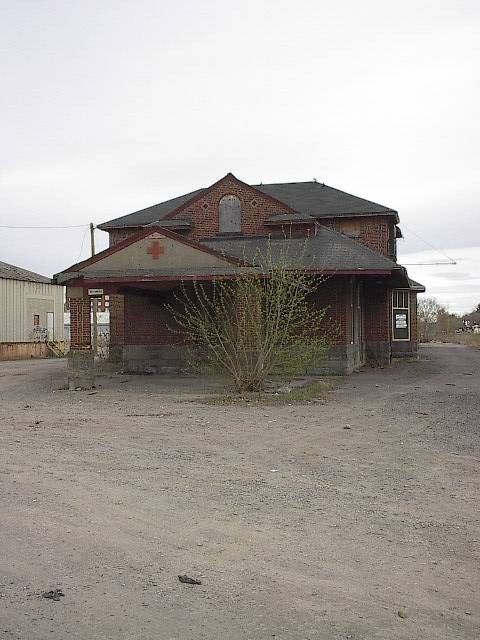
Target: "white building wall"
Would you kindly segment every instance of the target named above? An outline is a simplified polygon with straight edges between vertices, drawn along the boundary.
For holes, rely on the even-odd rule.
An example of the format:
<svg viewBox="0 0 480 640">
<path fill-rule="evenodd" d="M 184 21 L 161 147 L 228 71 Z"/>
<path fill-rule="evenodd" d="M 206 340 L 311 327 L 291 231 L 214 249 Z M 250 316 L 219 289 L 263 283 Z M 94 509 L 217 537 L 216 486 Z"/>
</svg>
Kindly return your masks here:
<svg viewBox="0 0 480 640">
<path fill-rule="evenodd" d="M 47 312 L 54 312 L 54 340 L 59 341 L 64 340 L 63 319 L 64 295 L 64 288 L 58 285 L 0 278 L 0 342 L 33 342 L 34 315 L 39 315 L 40 327 L 47 327 Z"/>
</svg>

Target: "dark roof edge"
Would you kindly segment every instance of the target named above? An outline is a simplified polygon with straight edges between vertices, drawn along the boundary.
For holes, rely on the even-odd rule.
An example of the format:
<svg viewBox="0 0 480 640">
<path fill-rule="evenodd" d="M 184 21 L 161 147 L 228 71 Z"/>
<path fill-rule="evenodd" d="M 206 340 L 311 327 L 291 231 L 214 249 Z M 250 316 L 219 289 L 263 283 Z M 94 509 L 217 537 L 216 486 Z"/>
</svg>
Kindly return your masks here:
<svg viewBox="0 0 480 640">
<path fill-rule="evenodd" d="M 382 211 L 374 211 L 358 213 L 359 212 L 346 212 L 338 215 L 334 215 L 310 214 L 313 218 L 318 219 L 337 219 L 348 216 L 355 217 L 370 217 L 374 215 L 382 216 L 394 216 L 397 225 L 400 221 L 398 212 L 392 209 L 387 209 Z"/>
</svg>

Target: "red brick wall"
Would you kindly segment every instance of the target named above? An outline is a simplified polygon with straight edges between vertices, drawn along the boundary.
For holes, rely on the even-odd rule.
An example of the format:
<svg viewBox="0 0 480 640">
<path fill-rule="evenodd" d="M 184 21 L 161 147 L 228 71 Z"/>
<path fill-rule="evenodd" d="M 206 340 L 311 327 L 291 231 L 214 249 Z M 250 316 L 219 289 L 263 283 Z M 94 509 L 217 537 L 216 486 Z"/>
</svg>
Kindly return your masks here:
<svg viewBox="0 0 480 640">
<path fill-rule="evenodd" d="M 110 345 L 121 345 L 125 344 L 125 317 L 124 313 L 125 305 L 124 295 L 117 294 L 109 296 L 110 302 Z"/>
<path fill-rule="evenodd" d="M 69 302 L 71 329 L 71 349 L 91 349 L 91 318 L 90 314 L 91 306 L 91 301 L 87 298 L 70 298 Z"/>
<path fill-rule="evenodd" d="M 353 239 L 388 257 L 392 257 L 393 253 L 392 238 L 394 231 L 394 225 L 390 216 L 359 216 L 357 217 L 347 217 L 327 219 L 319 219 L 319 223 L 340 232 L 344 232 L 348 235 L 353 226 L 358 226 L 359 235 Z"/>
<path fill-rule="evenodd" d="M 417 306 L 417 292 L 410 292 L 410 318 L 411 327 L 410 329 L 411 333 L 410 342 L 418 342 L 418 329 Z"/>
<path fill-rule="evenodd" d="M 327 308 L 322 328 L 326 333 L 331 344 L 348 344 L 351 339 L 352 316 L 351 299 L 351 286 L 350 277 L 332 276 L 321 283 L 318 289 L 312 297 L 312 299 L 319 308 Z"/>
<path fill-rule="evenodd" d="M 181 334 L 173 332 L 168 327 L 174 328 L 175 324 L 170 311 L 166 308 L 166 304 L 176 305 L 175 297 L 164 294 L 159 298 L 137 295 L 126 295 L 124 302 L 125 323 L 124 328 L 124 343 L 135 345 L 167 345 L 183 343 Z M 351 288 L 350 277 L 332 277 L 321 283 L 317 291 L 311 297 L 312 303 L 321 308 L 328 307 L 321 330 L 325 332 L 331 344 L 348 344 L 351 339 Z M 121 296 L 111 295 L 111 320 L 112 344 L 120 344 L 120 333 L 117 327 L 122 325 L 116 318 L 121 316 Z"/>
<path fill-rule="evenodd" d="M 370 282 L 366 280 L 364 289 L 365 311 L 365 338 L 367 342 L 385 342 L 390 341 L 391 295 L 390 290 L 383 284 L 377 284 L 376 281 Z"/>
<path fill-rule="evenodd" d="M 178 305 L 173 297 L 164 294 L 161 299 L 142 295 L 125 295 L 125 344 L 138 345 L 163 345 L 180 344 L 184 341 L 178 333 L 173 332 L 168 328 L 175 325 L 171 312 L 166 308 L 165 304 Z"/>
<path fill-rule="evenodd" d="M 109 246 L 113 246 L 134 235 L 136 235 L 143 230 L 140 226 L 136 228 L 116 229 L 112 229 L 109 233 Z"/>
<path fill-rule="evenodd" d="M 272 233 L 272 229 L 263 225 L 266 218 L 276 214 L 289 212 L 288 206 L 275 202 L 263 194 L 248 186 L 237 182 L 234 178 L 228 177 L 189 206 L 177 214 L 182 217 L 187 216 L 191 218 L 193 223 L 193 228 L 188 237 L 195 239 L 214 236 L 218 233 L 218 207 L 221 198 L 226 195 L 235 195 L 240 199 L 242 210 L 242 235 L 267 235 Z"/>
</svg>

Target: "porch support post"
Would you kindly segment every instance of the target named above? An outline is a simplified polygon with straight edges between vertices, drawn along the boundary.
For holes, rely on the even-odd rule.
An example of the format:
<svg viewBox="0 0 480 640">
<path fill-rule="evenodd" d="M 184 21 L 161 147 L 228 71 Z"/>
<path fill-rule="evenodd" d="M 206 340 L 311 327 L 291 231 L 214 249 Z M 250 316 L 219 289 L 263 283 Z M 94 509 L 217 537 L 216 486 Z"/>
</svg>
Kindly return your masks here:
<svg viewBox="0 0 480 640">
<path fill-rule="evenodd" d="M 109 299 L 110 303 L 109 307 L 110 317 L 110 335 L 109 358 L 110 362 L 117 364 L 123 364 L 123 348 L 125 344 L 125 296 L 121 294 L 110 294 Z"/>
<path fill-rule="evenodd" d="M 95 380 L 94 357 L 91 342 L 91 307 L 89 298 L 70 298 L 69 303 L 71 323 L 71 339 L 70 350 L 68 354 L 68 385 L 70 390 L 78 388 L 86 389 L 94 387 Z"/>
</svg>

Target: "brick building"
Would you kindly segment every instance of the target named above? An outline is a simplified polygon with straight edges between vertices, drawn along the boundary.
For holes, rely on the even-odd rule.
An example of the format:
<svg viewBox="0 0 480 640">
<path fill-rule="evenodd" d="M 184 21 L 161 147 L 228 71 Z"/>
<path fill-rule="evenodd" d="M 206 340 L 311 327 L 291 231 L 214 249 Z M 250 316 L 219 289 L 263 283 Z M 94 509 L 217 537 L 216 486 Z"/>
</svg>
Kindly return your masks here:
<svg viewBox="0 0 480 640">
<path fill-rule="evenodd" d="M 229 173 L 213 185 L 101 224 L 99 228 L 109 233 L 110 245 L 108 249 L 56 275 L 56 282 L 67 285 L 72 327 L 71 344 L 73 366 L 86 367 L 91 359 L 90 312 L 89 292 L 109 297 L 111 325 L 111 354 L 122 362 L 125 369 L 140 371 L 148 367 L 158 370 L 181 362 L 183 351 L 180 337 L 169 330 L 171 318 L 166 305 L 172 303 L 174 290 L 193 279 L 207 282 L 220 278 L 232 278 L 246 265 L 259 267 L 259 257 L 268 251 L 274 256 L 287 255 L 293 269 L 302 269 L 327 277 L 320 285 L 313 303 L 328 308 L 329 318 L 336 327 L 332 340 L 327 368 L 339 372 L 349 372 L 365 363 L 387 365 L 393 356 L 416 356 L 417 349 L 416 296 L 423 287 L 409 279 L 406 270 L 396 262 L 396 244 L 400 234 L 398 213 L 392 209 L 315 182 L 248 185 Z"/>
</svg>

